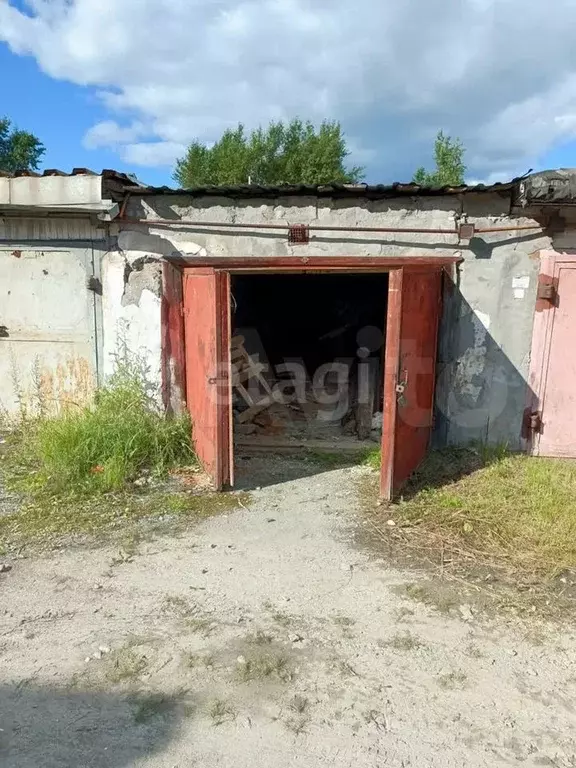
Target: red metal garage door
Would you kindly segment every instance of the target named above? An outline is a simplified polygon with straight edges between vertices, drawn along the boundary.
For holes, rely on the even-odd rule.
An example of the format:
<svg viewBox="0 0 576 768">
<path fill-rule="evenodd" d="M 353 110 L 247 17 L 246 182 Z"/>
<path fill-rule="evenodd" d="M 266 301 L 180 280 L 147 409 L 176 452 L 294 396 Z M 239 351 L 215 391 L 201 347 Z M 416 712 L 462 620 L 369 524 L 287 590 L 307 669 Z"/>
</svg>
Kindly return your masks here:
<svg viewBox="0 0 576 768">
<path fill-rule="evenodd" d="M 233 483 L 233 463 L 231 458 L 229 364 L 229 274 L 209 268 L 191 268 L 184 273 L 184 322 L 186 357 L 186 384 L 187 404 L 192 420 L 193 438 L 197 455 L 218 490 Z"/>
<path fill-rule="evenodd" d="M 398 491 L 424 458 L 429 446 L 433 422 L 435 373 L 438 327 L 440 313 L 442 274 L 440 270 L 417 271 L 406 269 L 390 272 L 385 375 L 385 392 L 381 480 L 381 496 L 389 499 Z"/>
</svg>

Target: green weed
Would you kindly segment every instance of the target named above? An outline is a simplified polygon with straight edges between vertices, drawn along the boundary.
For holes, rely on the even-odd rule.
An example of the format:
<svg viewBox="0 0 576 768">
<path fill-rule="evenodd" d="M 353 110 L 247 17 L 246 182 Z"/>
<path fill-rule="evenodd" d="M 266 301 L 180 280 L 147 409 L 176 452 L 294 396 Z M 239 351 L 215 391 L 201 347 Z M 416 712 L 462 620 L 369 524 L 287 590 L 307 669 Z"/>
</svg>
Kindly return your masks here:
<svg viewBox="0 0 576 768">
<path fill-rule="evenodd" d="M 24 424 L 15 445 L 9 468 L 20 489 L 35 493 L 59 495 L 88 495 L 121 490 L 130 482 L 140 478 L 145 482 L 150 478 L 163 477 L 172 467 L 194 464 L 195 457 L 191 442 L 191 428 L 188 416 L 168 418 L 159 410 L 144 376 L 135 363 L 119 362 L 118 367 L 108 384 L 96 392 L 93 405 L 82 408 L 68 407 L 56 415 L 39 417 Z"/>
<path fill-rule="evenodd" d="M 424 645 L 418 637 L 407 631 L 403 633 L 397 633 L 388 641 L 383 644 L 396 650 L 407 651 L 417 650 Z"/>
<path fill-rule="evenodd" d="M 381 448 L 376 448 L 369 451 L 364 455 L 362 464 L 375 470 L 379 470 L 381 465 Z"/>
<path fill-rule="evenodd" d="M 254 681 L 268 679 L 276 679 L 286 683 L 293 679 L 293 673 L 290 667 L 287 657 L 282 654 L 268 653 L 255 654 L 250 657 L 239 662 L 237 669 L 239 678 L 244 682 Z"/>
<path fill-rule="evenodd" d="M 439 685 L 444 688 L 449 689 L 463 688 L 466 684 L 468 678 L 466 674 L 460 671 L 453 671 L 453 672 L 442 674 L 437 679 Z"/>
<path fill-rule="evenodd" d="M 437 546 L 450 560 L 454 553 L 475 564 L 501 566 L 511 572 L 529 577 L 553 578 L 562 572 L 576 568 L 576 461 L 542 458 L 509 453 L 504 445 L 473 445 L 466 448 L 448 448 L 431 452 L 403 489 L 402 496 L 386 508 L 386 515 L 402 525 L 412 527 L 411 542 L 420 541 L 425 549 L 430 550 Z M 376 491 L 372 484 L 359 489 L 368 506 L 372 506 Z"/>
<path fill-rule="evenodd" d="M 159 693 L 151 693 L 153 694 L 135 696 L 132 701 L 134 705 L 134 722 L 138 724 L 145 723 L 154 718 L 160 716 L 164 716 L 172 712 L 176 703 L 174 697 Z"/>
<path fill-rule="evenodd" d="M 219 726 L 230 720 L 234 720 L 236 716 L 236 710 L 228 703 L 221 699 L 216 699 L 208 706 L 208 714 L 212 721 L 214 726 Z"/>
</svg>

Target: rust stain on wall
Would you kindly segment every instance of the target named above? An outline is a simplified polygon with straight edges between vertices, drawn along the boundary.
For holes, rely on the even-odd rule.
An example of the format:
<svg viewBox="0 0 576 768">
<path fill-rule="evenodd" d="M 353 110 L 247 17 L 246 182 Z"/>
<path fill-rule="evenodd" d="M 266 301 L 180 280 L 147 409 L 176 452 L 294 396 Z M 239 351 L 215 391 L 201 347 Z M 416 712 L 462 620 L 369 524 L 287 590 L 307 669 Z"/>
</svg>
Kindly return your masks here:
<svg viewBox="0 0 576 768">
<path fill-rule="evenodd" d="M 38 379 L 38 399 L 40 407 L 46 412 L 53 413 L 61 411 L 71 407 L 83 407 L 89 403 L 93 394 L 95 387 L 94 377 L 90 363 L 83 357 L 72 357 L 57 365 L 55 369 L 45 367 L 41 369 Z"/>
</svg>

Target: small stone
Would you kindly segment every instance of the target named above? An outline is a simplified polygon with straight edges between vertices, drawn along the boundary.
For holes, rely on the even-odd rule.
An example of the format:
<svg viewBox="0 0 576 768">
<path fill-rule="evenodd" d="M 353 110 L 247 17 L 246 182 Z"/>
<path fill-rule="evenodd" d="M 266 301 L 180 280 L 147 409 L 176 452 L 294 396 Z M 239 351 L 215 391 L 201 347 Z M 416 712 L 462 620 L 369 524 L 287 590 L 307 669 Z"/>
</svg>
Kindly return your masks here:
<svg viewBox="0 0 576 768">
<path fill-rule="evenodd" d="M 293 643 L 297 643 L 301 642 L 304 638 L 300 635 L 296 633 L 294 633 L 289 635 L 289 641 Z"/>
<path fill-rule="evenodd" d="M 6 563 L 1 563 L 0 566 L 0 573 L 3 573 L 11 571 L 12 567 L 12 566 Z"/>
<path fill-rule="evenodd" d="M 377 506 L 379 507 L 383 506 L 384 502 L 384 500 L 383 499 L 379 499 L 377 502 Z"/>
<path fill-rule="evenodd" d="M 474 618 L 473 613 L 469 605 L 462 605 L 459 610 L 462 618 L 465 621 L 470 621 Z"/>
<path fill-rule="evenodd" d="M 217 545 L 213 543 L 212 545 L 211 543 L 211 548 L 214 549 L 218 546 Z"/>
<path fill-rule="evenodd" d="M 392 527 L 395 526 L 396 526 L 396 522 L 394 520 L 390 519 L 387 520 L 387 525 Z"/>
<path fill-rule="evenodd" d="M 103 585 L 98 583 L 93 586 L 94 590 L 99 590 L 103 589 Z"/>
<path fill-rule="evenodd" d="M 102 652 L 98 650 L 99 651 L 94 652 L 92 656 L 93 656 L 94 659 L 99 660 L 102 658 Z"/>
<path fill-rule="evenodd" d="M 255 488 L 255 491 L 259 491 L 262 490 L 261 487 L 262 486 L 259 486 Z"/>
<path fill-rule="evenodd" d="M 99 646 L 99 652 L 101 652 L 103 654 L 108 654 L 111 652 L 111 648 L 108 646 Z"/>
<path fill-rule="evenodd" d="M 85 659 L 85 663 L 89 663 L 91 661 L 91 657 L 86 657 Z"/>
<path fill-rule="evenodd" d="M 267 523 L 271 523 L 276 521 L 276 519 L 272 517 L 268 518 L 267 519 Z"/>
<path fill-rule="evenodd" d="M 518 651 L 514 649 L 512 649 L 511 651 L 510 649 L 510 654 L 513 656 L 518 656 Z"/>
<path fill-rule="evenodd" d="M 204 574 L 208 573 L 208 569 L 207 568 L 203 568 L 205 569 L 202 569 L 202 574 Z"/>
<path fill-rule="evenodd" d="M 246 658 L 243 656 L 241 655 L 237 657 L 237 662 L 238 664 L 245 665 L 246 663 Z"/>
</svg>

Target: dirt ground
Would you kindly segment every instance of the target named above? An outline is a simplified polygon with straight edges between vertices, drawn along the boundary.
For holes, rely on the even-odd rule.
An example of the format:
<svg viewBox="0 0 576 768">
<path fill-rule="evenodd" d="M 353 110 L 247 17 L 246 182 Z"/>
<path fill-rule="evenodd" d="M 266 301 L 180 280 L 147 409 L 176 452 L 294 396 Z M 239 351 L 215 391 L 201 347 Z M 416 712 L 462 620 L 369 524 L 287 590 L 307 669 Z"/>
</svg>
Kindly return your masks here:
<svg viewBox="0 0 576 768">
<path fill-rule="evenodd" d="M 574 630 L 523 619 L 484 617 L 464 603 L 447 615 L 408 597 L 403 586 L 426 578 L 426 573 L 402 572 L 357 543 L 363 525 L 355 482 L 368 470 L 358 467 L 330 470 L 282 481 L 274 477 L 296 475 L 289 459 L 245 461 L 241 476 L 247 488 L 259 479 L 250 503 L 227 515 L 213 517 L 182 534 L 145 541 L 131 547 L 67 548 L 41 556 L 7 559 L 11 569 L 0 574 L 0 757 L 3 768 L 189 768 L 242 768 L 427 766 L 576 766 L 576 635 Z"/>
</svg>

